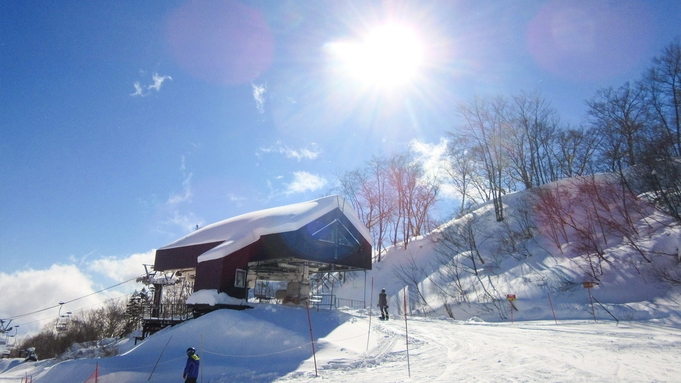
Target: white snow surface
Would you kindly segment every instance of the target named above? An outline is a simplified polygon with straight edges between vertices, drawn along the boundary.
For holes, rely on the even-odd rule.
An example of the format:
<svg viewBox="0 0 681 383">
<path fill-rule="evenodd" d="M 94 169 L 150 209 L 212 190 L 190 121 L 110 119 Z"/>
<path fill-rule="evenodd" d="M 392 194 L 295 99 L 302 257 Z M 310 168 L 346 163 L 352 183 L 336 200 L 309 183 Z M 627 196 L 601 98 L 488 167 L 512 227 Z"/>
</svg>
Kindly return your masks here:
<svg viewBox="0 0 681 383">
<path fill-rule="evenodd" d="M 310 315 L 316 355 L 312 353 L 306 308 L 258 304 L 254 309 L 245 311 L 219 310 L 157 333 L 121 355 L 96 359 L 86 358 L 63 361 L 48 360 L 25 364 L 16 359 L 0 361 L 0 382 L 19 382 L 27 375 L 35 382 L 66 383 L 85 382 L 98 365 L 101 383 L 126 382 L 180 382 L 185 361 L 184 350 L 190 346 L 196 347 L 201 359 L 201 382 L 305 382 L 320 381 L 353 383 L 364 382 L 677 382 L 681 373 L 681 329 L 653 322 L 635 321 L 617 324 L 612 321 L 577 320 L 506 322 L 493 323 L 476 320 L 455 320 L 443 318 L 401 317 L 382 322 L 362 311 L 311 310 Z"/>
<path fill-rule="evenodd" d="M 186 347 L 195 347 L 201 359 L 201 382 L 445 382 L 681 382 L 681 296 L 678 286 L 658 281 L 651 272 L 659 259 L 666 268 L 676 268 L 681 229 L 658 211 L 650 210 L 637 216 L 643 239 L 641 249 L 655 250 L 655 262 L 647 263 L 618 237 L 608 238 L 600 284 L 589 290 L 582 287 L 584 277 L 579 258 L 570 252 L 570 243 L 559 249 L 538 235 L 517 246 L 526 249 L 532 256 L 489 258 L 477 275 L 463 276 L 462 283 L 482 280 L 498 299 L 496 307 L 488 302 L 460 302 L 444 299 L 433 285 L 443 267 L 434 260 L 439 231 L 411 241 L 407 247 L 391 248 L 369 272 L 349 275 L 342 286 L 335 286 L 336 297 L 366 302 L 366 309 L 309 309 L 298 306 L 252 303 L 252 310 L 219 310 L 154 334 L 135 346 L 129 338 L 119 342 L 119 356 L 97 358 L 103 353 L 70 351 L 73 360 L 48 359 L 33 363 L 13 359 L 0 361 L 0 382 L 19 382 L 27 376 L 37 383 L 83 383 L 99 365 L 100 382 L 181 382 Z M 488 229 L 500 228 L 520 216 L 516 208 L 522 200 L 522 193 L 504 196 L 508 221 L 497 223 L 489 204 L 473 212 Z M 404 279 L 397 276 L 396 270 L 408 265 L 426 302 L 410 299 L 406 319 L 404 315 L 404 291 L 413 297 L 415 288 L 405 289 Z M 379 289 L 386 288 L 389 296 L 391 318 L 387 321 L 377 320 L 376 300 Z M 494 237 L 479 245 L 486 257 L 494 252 Z M 515 310 L 511 310 L 504 294 L 516 294 Z M 458 226 L 465 217 L 448 223 Z M 210 296 L 218 303 L 219 293 Z M 35 345 L 39 358 L 41 345 Z M 451 315 L 444 309 L 447 302 Z"/>
<path fill-rule="evenodd" d="M 203 262 L 221 258 L 259 240 L 261 236 L 276 233 L 294 231 L 337 208 L 348 218 L 370 244 L 372 243 L 371 235 L 358 218 L 351 205 L 342 196 L 334 195 L 306 202 L 282 206 L 244 214 L 206 226 L 161 248 L 168 249 L 192 245 L 223 241 L 221 244 L 199 256 L 198 262 Z"/>
<path fill-rule="evenodd" d="M 245 299 L 241 299 L 232 297 L 225 293 L 220 293 L 215 289 L 204 289 L 192 293 L 190 297 L 187 299 L 186 303 L 191 305 L 196 304 L 207 304 L 211 306 L 215 306 L 216 304 L 237 305 L 248 305 L 248 303 Z"/>
</svg>

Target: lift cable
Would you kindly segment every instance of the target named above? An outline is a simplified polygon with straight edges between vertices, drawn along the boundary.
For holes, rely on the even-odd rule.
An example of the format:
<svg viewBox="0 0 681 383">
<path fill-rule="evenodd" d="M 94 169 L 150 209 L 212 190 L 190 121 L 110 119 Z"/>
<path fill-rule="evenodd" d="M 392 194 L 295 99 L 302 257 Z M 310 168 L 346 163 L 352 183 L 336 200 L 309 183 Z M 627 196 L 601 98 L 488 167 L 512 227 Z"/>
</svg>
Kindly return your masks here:
<svg viewBox="0 0 681 383">
<path fill-rule="evenodd" d="M 83 299 L 90 296 L 98 294 L 102 292 L 113 288 L 132 281 L 137 280 L 138 277 L 135 277 L 128 280 L 121 282 L 117 284 L 100 290 L 68 301 L 63 301 L 58 304 L 45 308 L 31 312 L 18 315 L 8 318 L 9 319 L 15 319 L 27 316 L 49 310 L 58 307 L 62 305 Z"/>
</svg>

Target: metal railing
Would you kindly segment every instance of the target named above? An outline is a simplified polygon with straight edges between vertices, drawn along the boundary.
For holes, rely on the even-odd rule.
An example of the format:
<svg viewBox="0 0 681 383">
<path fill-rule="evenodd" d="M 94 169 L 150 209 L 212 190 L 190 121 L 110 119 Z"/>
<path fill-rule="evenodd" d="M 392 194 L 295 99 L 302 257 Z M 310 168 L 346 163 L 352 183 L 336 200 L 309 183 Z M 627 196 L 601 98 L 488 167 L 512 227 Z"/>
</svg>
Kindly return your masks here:
<svg viewBox="0 0 681 383">
<path fill-rule="evenodd" d="M 145 319 L 158 319 L 181 320 L 186 320 L 192 318 L 192 312 L 186 304 L 182 303 L 177 303 L 173 304 L 163 304 L 144 307 L 142 318 Z"/>
<path fill-rule="evenodd" d="M 309 301 L 312 307 L 316 307 L 317 309 L 324 308 L 333 309 L 336 305 L 336 299 L 335 295 L 329 294 L 318 294 L 311 296 Z"/>
<path fill-rule="evenodd" d="M 341 298 L 339 298 L 332 294 L 319 294 L 311 296 L 310 301 L 312 307 L 321 308 L 332 309 L 342 307 L 348 307 L 354 309 L 361 309 L 365 308 L 365 302 L 363 301 Z"/>
<path fill-rule="evenodd" d="M 336 307 L 348 307 L 354 309 L 362 309 L 366 307 L 366 305 L 365 301 L 353 300 L 352 299 L 336 298 Z"/>
</svg>

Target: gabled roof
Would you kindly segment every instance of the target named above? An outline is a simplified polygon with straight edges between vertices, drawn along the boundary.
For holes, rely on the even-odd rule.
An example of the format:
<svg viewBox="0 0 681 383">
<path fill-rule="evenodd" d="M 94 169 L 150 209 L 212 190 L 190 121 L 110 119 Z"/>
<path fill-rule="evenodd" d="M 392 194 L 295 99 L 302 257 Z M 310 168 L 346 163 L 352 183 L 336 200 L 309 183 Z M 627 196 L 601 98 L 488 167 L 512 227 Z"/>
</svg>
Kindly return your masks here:
<svg viewBox="0 0 681 383">
<path fill-rule="evenodd" d="M 198 262 L 203 262 L 221 258 L 258 241 L 261 236 L 298 230 L 311 222 L 336 209 L 340 210 L 366 240 L 370 244 L 372 244 L 371 234 L 356 215 L 351 205 L 340 196 L 335 195 L 310 201 L 257 211 L 238 216 L 206 226 L 159 249 L 163 250 L 212 243 L 223 242 L 199 256 Z"/>
</svg>

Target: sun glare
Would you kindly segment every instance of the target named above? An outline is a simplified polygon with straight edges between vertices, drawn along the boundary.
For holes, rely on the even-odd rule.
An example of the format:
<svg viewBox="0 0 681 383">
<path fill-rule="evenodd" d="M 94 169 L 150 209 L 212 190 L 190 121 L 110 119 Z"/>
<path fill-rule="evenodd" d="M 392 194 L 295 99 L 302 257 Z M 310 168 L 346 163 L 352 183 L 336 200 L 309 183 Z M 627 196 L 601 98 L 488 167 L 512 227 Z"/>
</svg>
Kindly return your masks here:
<svg viewBox="0 0 681 383">
<path fill-rule="evenodd" d="M 408 83 L 412 81 L 423 63 L 423 47 L 416 34 L 412 29 L 402 25 L 388 24 L 375 29 L 368 33 L 362 41 L 354 42 L 333 43 L 332 49 L 342 69 L 348 75 L 367 83 L 387 87 L 393 87 Z"/>
</svg>

